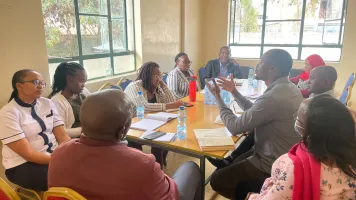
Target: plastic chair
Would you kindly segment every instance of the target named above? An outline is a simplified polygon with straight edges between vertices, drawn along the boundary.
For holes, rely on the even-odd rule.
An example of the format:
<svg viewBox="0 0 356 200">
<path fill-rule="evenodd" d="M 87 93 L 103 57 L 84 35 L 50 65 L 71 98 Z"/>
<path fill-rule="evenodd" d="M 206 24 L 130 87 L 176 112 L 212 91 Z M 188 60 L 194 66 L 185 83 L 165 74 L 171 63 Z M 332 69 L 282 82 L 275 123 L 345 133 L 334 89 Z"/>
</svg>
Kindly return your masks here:
<svg viewBox="0 0 356 200">
<path fill-rule="evenodd" d="M 128 85 L 132 82 L 132 80 L 125 78 L 124 78 L 120 80 L 117 85 L 120 86 L 123 91 L 125 90 Z"/>
<path fill-rule="evenodd" d="M 71 189 L 63 187 L 51 187 L 53 188 L 49 188 L 49 190 L 44 193 L 44 200 L 87 200 L 83 196 Z"/>
<path fill-rule="evenodd" d="M 165 84 L 167 84 L 168 73 L 164 72 L 163 74 L 162 72 L 162 79 Z"/>
<path fill-rule="evenodd" d="M 248 66 L 240 66 L 240 69 L 242 73 L 242 79 L 247 79 L 248 77 L 250 67 Z"/>
<path fill-rule="evenodd" d="M 355 76 L 356 72 L 355 72 L 351 73 L 351 74 L 347 81 L 345 85 L 344 90 L 348 88 L 349 87 L 351 87 L 351 89 L 354 85 L 356 81 L 356 80 Z"/>
<path fill-rule="evenodd" d="M 3 200 L 21 200 L 17 193 L 6 183 L 6 181 L 1 178 L 0 179 L 0 199 Z"/>
<path fill-rule="evenodd" d="M 348 88 L 343 90 L 341 95 L 339 99 L 344 105 L 348 106 L 349 101 L 351 97 L 352 89 L 352 88 L 350 85 Z"/>
<path fill-rule="evenodd" d="M 15 190 L 19 197 L 20 195 L 21 199 L 32 200 L 42 200 L 43 192 L 39 191 L 36 191 L 31 189 L 27 189 L 20 186 L 16 186 Z"/>
<path fill-rule="evenodd" d="M 205 86 L 205 82 L 204 78 L 205 78 L 206 71 L 205 67 L 203 67 L 199 69 L 199 76 L 202 90 Z"/>
<path fill-rule="evenodd" d="M 293 78 L 299 75 L 303 72 L 303 69 L 296 69 L 292 68 L 289 74 L 289 77 L 292 78 Z"/>
<path fill-rule="evenodd" d="M 110 89 L 108 88 L 112 89 L 116 89 L 123 90 L 119 85 L 113 85 L 109 83 L 106 83 L 97 90 L 100 91 L 106 89 Z"/>
</svg>

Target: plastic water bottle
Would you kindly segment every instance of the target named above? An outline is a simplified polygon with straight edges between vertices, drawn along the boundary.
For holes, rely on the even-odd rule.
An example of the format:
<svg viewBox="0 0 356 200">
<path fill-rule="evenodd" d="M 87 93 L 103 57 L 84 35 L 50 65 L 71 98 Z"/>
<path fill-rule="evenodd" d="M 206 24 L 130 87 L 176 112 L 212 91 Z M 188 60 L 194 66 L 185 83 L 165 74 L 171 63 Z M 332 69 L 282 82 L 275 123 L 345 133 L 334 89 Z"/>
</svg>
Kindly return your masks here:
<svg viewBox="0 0 356 200">
<path fill-rule="evenodd" d="M 107 78 L 108 77 L 112 76 L 112 69 L 110 65 L 106 68 L 105 74 Z"/>
<path fill-rule="evenodd" d="M 186 113 L 185 108 L 184 106 L 180 106 L 179 108 L 178 117 L 177 134 L 177 138 L 180 140 L 185 140 L 186 138 Z"/>
<path fill-rule="evenodd" d="M 207 86 L 205 86 L 204 91 L 204 104 L 211 105 L 211 95 L 209 90 Z"/>
<path fill-rule="evenodd" d="M 138 105 L 136 107 L 136 112 L 137 116 L 139 119 L 143 119 L 144 117 L 144 105 L 145 99 L 144 99 L 142 91 L 139 91 L 138 94 L 137 99 L 138 97 Z"/>
<path fill-rule="evenodd" d="M 231 101 L 230 94 L 228 91 L 224 90 L 221 91 L 222 95 L 222 98 L 225 104 L 228 105 L 229 105 Z"/>
<path fill-rule="evenodd" d="M 248 77 L 248 81 L 249 85 L 252 85 L 253 84 L 254 74 L 254 69 L 251 67 L 250 66 Z"/>
<path fill-rule="evenodd" d="M 259 84 L 259 81 L 257 79 L 253 78 L 253 82 L 252 84 L 253 88 L 256 88 L 254 89 L 258 88 Z"/>
</svg>

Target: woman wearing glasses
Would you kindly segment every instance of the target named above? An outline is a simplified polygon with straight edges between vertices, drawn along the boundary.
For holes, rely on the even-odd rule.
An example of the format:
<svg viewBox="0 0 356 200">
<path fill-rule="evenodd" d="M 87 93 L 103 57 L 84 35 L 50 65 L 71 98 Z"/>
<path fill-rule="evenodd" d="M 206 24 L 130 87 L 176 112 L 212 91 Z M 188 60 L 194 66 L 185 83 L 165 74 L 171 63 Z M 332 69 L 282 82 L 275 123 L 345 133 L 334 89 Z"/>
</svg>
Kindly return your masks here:
<svg viewBox="0 0 356 200">
<path fill-rule="evenodd" d="M 38 72 L 31 70 L 20 70 L 15 73 L 12 79 L 12 83 L 13 91 L 10 98 L 9 103 L 4 106 L 0 111 L 0 138 L 3 145 L 2 154 L 2 162 L 6 170 L 5 173 L 7 178 L 12 182 L 25 188 L 43 191 L 47 190 L 47 183 L 48 165 L 51 157 L 50 156 L 54 149 L 60 144 L 66 141 L 70 140 L 69 136 L 65 133 L 62 122 L 52 101 L 46 98 L 41 97 L 43 89 L 46 85 L 42 77 Z"/>
<path fill-rule="evenodd" d="M 137 97 L 139 91 L 141 91 L 146 101 L 145 104 L 145 112 L 165 111 L 165 110 L 178 108 L 184 104 L 180 101 L 176 101 L 173 95 L 166 85 L 162 80 L 161 75 L 160 68 L 158 64 L 154 62 L 147 62 L 142 65 L 138 72 L 138 76 L 136 80 L 128 85 L 125 90 L 125 94 L 129 96 L 129 97 L 135 105 L 139 105 L 139 101 Z M 161 164 L 166 165 L 166 161 L 167 151 L 162 152 L 162 150 L 154 147 L 152 147 L 151 152 L 156 158 L 156 161 Z M 130 145 L 138 149 L 142 150 L 142 145 L 131 143 Z"/>
<path fill-rule="evenodd" d="M 271 177 L 265 180 L 260 194 L 251 194 L 249 200 L 276 199 L 304 199 L 332 200 L 347 199 L 356 199 L 356 152 L 355 123 L 348 109 L 342 103 L 331 96 L 326 94 L 323 94 L 303 101 L 299 108 L 295 123 L 295 130 L 302 136 L 302 141 L 291 148 L 289 152 L 283 155 L 276 160 L 272 166 Z"/>
<path fill-rule="evenodd" d="M 168 88 L 172 91 L 173 94 L 176 99 L 180 99 L 185 97 L 189 95 L 189 78 L 194 75 L 193 70 L 189 67 L 191 66 L 191 62 L 187 54 L 185 53 L 179 53 L 175 58 L 175 65 L 173 69 L 168 75 L 167 80 L 167 84 Z M 198 84 L 197 82 L 197 86 L 198 88 Z"/>
<path fill-rule="evenodd" d="M 85 88 L 85 84 L 87 80 L 87 75 L 85 70 L 80 64 L 73 62 L 62 62 L 56 69 L 54 76 L 53 82 L 52 89 L 50 96 L 56 107 L 60 116 L 64 123 L 65 130 L 68 135 L 73 138 L 79 137 L 81 133 L 81 125 L 79 117 L 80 108 L 84 99 L 91 93 Z"/>
</svg>

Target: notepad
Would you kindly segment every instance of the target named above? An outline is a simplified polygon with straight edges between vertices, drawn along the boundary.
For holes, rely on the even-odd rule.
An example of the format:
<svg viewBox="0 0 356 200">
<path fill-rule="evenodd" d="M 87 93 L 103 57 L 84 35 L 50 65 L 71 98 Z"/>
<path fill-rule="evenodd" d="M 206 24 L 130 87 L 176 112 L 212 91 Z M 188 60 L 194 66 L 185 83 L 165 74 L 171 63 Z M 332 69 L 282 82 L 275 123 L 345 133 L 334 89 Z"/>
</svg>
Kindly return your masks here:
<svg viewBox="0 0 356 200">
<path fill-rule="evenodd" d="M 202 151 L 210 151 L 229 150 L 233 150 L 234 148 L 234 142 L 231 137 L 231 133 L 225 128 L 219 128 L 217 129 L 195 129 L 194 132 L 195 137 Z"/>
<path fill-rule="evenodd" d="M 216 118 L 215 122 L 216 124 L 220 124 L 224 125 L 223 120 L 222 122 L 221 118 L 219 114 Z M 235 114 L 236 117 L 240 117 L 242 115 L 240 114 Z"/>
<path fill-rule="evenodd" d="M 165 124 L 169 121 L 173 119 L 177 118 L 177 114 L 168 113 L 164 112 L 158 112 L 160 113 L 153 114 L 149 114 L 143 119 L 133 124 L 132 124 L 130 128 L 140 130 L 146 131 L 149 130 L 154 130 L 160 127 Z"/>
<path fill-rule="evenodd" d="M 153 141 L 160 142 L 168 142 L 172 141 L 172 140 L 176 134 L 177 133 L 166 133 L 166 134 L 160 137 L 153 139 Z M 150 134 L 151 133 L 155 131 L 149 130 L 147 131 L 146 132 L 142 134 L 140 138 L 143 139 L 144 139 L 145 136 Z"/>
</svg>

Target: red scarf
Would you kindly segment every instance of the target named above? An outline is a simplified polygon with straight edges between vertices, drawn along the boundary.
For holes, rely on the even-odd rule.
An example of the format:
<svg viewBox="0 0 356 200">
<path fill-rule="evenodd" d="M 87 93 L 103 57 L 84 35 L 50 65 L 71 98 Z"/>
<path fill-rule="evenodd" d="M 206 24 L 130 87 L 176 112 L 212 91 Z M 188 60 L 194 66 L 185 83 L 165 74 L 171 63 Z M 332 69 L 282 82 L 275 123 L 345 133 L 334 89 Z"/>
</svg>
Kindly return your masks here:
<svg viewBox="0 0 356 200">
<path fill-rule="evenodd" d="M 312 67 L 312 69 L 316 68 L 314 67 L 325 66 L 325 62 L 323 60 L 319 55 L 315 54 L 313 54 L 306 58 L 306 59 Z M 309 78 L 309 76 L 310 72 L 306 72 L 305 69 L 301 74 L 299 78 L 300 79 L 304 81 L 308 80 Z"/>
<path fill-rule="evenodd" d="M 307 151 L 307 149 L 303 143 L 299 144 L 299 143 L 292 147 L 288 153 L 289 157 L 292 159 L 294 166 L 294 180 L 293 187 L 292 200 L 320 200 L 320 176 L 321 166 L 320 162 L 316 161 Z"/>
</svg>

